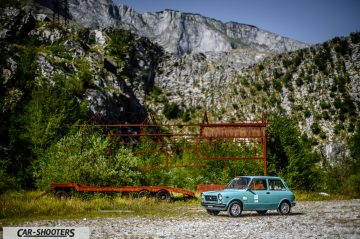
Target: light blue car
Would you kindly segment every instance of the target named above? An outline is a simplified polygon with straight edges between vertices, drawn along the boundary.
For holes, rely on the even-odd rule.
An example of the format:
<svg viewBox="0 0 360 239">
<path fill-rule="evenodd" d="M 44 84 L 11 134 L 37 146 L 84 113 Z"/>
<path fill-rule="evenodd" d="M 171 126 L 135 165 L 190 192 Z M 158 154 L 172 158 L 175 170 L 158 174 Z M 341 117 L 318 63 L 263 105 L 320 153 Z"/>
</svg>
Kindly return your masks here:
<svg viewBox="0 0 360 239">
<path fill-rule="evenodd" d="M 202 201 L 201 205 L 204 206 L 207 211 L 210 215 L 218 215 L 220 211 L 227 211 L 230 216 L 237 217 L 241 215 L 242 211 L 256 211 L 260 214 L 264 214 L 269 210 L 277 210 L 280 214 L 285 215 L 290 213 L 291 207 L 295 206 L 295 197 L 282 178 L 269 176 L 240 176 L 242 177 L 237 177 L 230 181 L 230 182 L 223 191 L 213 191 L 203 192 L 201 195 Z"/>
</svg>

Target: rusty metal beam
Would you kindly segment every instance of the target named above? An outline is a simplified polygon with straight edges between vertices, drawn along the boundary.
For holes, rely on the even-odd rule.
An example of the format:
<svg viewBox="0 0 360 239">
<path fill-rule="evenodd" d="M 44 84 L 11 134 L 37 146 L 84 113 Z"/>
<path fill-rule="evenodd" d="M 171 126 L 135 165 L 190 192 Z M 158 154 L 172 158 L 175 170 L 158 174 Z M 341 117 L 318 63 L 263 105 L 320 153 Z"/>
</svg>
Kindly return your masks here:
<svg viewBox="0 0 360 239">
<path fill-rule="evenodd" d="M 246 160 L 263 160 L 263 157 L 205 157 L 203 158 L 196 159 L 200 161 L 202 160 L 205 161 L 210 161 L 214 160 L 219 161 L 227 161 L 231 160 L 235 161 Z"/>
<path fill-rule="evenodd" d="M 247 161 L 263 161 L 263 169 L 264 175 L 267 175 L 266 142 L 266 118 L 263 113 L 261 121 L 247 121 L 231 123 L 217 122 L 209 122 L 208 116 L 205 112 L 203 122 L 199 124 L 158 125 L 153 118 L 145 119 L 142 124 L 130 124 L 98 125 L 109 130 L 109 143 L 119 145 L 132 146 L 133 153 L 137 155 L 145 155 L 144 163 L 149 164 L 142 169 L 145 170 L 150 170 L 167 169 L 181 167 L 185 167 L 204 166 L 189 162 L 185 165 L 181 164 L 178 156 L 179 152 L 194 152 L 195 161 L 234 161 L 234 170 L 236 175 L 238 168 L 237 161 L 244 161 L 243 170 L 246 171 Z M 159 154 L 163 154 L 163 157 L 158 157 L 156 162 L 151 161 L 147 163 L 152 154 Z M 160 131 L 163 128 L 170 131 L 178 131 L 175 133 L 164 133 Z M 127 129 L 124 133 L 115 132 L 111 132 L 112 129 L 121 131 Z M 150 148 L 142 148 L 136 149 L 140 144 Z M 152 166 L 151 163 L 156 163 L 157 166 Z M 259 167 L 256 163 L 253 167 Z M 112 152 L 110 147 L 109 152 Z"/>
</svg>

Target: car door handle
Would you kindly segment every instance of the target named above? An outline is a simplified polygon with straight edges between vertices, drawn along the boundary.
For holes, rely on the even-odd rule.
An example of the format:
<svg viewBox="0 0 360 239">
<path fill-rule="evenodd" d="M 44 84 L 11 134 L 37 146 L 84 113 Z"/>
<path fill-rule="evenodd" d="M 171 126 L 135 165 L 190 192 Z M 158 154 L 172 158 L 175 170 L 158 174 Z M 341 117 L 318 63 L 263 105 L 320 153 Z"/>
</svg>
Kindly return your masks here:
<svg viewBox="0 0 360 239">
<path fill-rule="evenodd" d="M 270 194 L 270 192 L 266 192 L 266 194 Z"/>
</svg>

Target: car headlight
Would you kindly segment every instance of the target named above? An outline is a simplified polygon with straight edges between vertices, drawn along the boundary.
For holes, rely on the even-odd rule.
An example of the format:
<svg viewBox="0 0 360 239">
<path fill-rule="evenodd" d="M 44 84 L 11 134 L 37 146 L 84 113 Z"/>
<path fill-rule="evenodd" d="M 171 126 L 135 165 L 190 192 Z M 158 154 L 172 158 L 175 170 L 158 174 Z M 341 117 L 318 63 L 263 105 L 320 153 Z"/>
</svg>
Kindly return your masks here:
<svg viewBox="0 0 360 239">
<path fill-rule="evenodd" d="M 220 194 L 218 194 L 218 199 L 221 203 L 222 199 L 222 195 Z"/>
</svg>

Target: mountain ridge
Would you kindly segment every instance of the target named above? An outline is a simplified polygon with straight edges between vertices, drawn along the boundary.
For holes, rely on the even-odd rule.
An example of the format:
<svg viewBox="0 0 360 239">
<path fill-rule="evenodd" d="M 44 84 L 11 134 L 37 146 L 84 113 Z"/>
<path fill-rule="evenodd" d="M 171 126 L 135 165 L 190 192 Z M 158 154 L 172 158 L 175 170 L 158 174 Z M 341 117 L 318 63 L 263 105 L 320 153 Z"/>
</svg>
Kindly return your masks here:
<svg viewBox="0 0 360 239">
<path fill-rule="evenodd" d="M 197 13 L 184 13 L 176 10 L 168 9 L 156 12 L 152 12 L 138 13 L 132 8 L 125 5 L 115 5 L 109 0 L 96 1 L 92 0 L 69 0 L 69 7 L 71 19 L 87 26 L 96 27 L 123 27 L 133 31 L 141 36 L 146 37 L 156 42 L 166 50 L 177 55 L 194 52 L 222 52 L 240 48 L 249 48 L 261 51 L 265 51 L 281 53 L 295 50 L 310 46 L 309 45 L 259 28 L 255 26 L 232 21 L 224 23 L 218 20 L 201 15 Z M 51 8 L 50 0 L 37 0 L 41 4 Z"/>
</svg>

